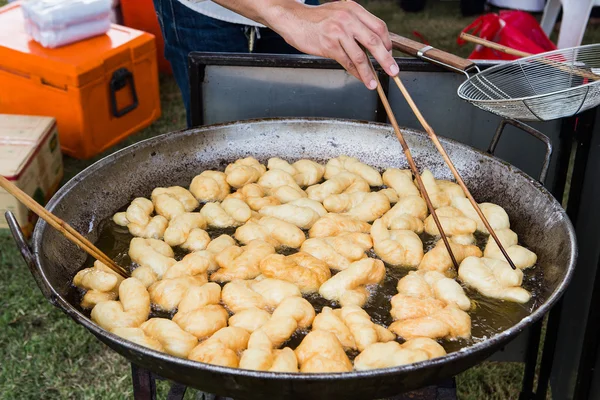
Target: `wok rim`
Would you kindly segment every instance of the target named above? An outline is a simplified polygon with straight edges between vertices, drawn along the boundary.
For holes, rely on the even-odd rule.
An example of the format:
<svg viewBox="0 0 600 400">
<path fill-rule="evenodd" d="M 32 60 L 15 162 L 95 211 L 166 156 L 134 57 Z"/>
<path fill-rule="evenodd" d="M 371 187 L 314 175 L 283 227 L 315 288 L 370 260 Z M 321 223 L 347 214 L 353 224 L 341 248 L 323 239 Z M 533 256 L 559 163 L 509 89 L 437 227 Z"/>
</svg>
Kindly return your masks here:
<svg viewBox="0 0 600 400">
<path fill-rule="evenodd" d="M 51 303 L 59 308 L 78 323 L 82 325 L 93 334 L 121 344 L 147 357 L 159 359 L 164 362 L 176 364 L 176 368 L 184 368 L 201 369 L 211 373 L 224 374 L 234 377 L 264 379 L 280 381 L 325 381 L 334 379 L 344 381 L 349 380 L 398 375 L 416 371 L 423 368 L 438 367 L 457 361 L 473 353 L 480 352 L 505 344 L 526 328 L 543 317 L 563 294 L 572 278 L 578 253 L 577 241 L 573 225 L 562 206 L 542 184 L 513 165 L 490 154 L 450 138 L 440 137 L 441 144 L 448 143 L 464 147 L 511 169 L 511 171 L 525 178 L 555 204 L 564 217 L 567 227 L 569 241 L 573 246 L 565 276 L 545 302 L 530 314 L 511 327 L 485 340 L 441 357 L 401 366 L 368 370 L 337 373 L 288 373 L 260 371 L 226 367 L 180 358 L 139 345 L 118 336 L 100 327 L 77 309 L 55 290 L 46 277 L 42 264 L 42 236 L 48 224 L 40 219 L 36 224 L 31 241 L 34 261 L 44 283 L 51 291 L 55 301 L 49 299 Z M 181 136 L 197 134 L 219 128 L 250 124 L 279 123 L 334 123 L 348 126 L 357 125 L 369 125 L 381 131 L 393 131 L 392 125 L 361 120 L 315 117 L 304 118 L 294 117 L 292 118 L 266 118 L 242 120 L 202 126 L 166 133 L 137 142 L 104 157 L 86 168 L 73 177 L 59 189 L 46 205 L 47 210 L 52 211 L 72 188 L 115 158 L 120 158 L 142 147 L 160 144 L 167 136 L 173 140 Z M 415 129 L 401 127 L 402 130 L 427 138 L 426 133 Z"/>
</svg>

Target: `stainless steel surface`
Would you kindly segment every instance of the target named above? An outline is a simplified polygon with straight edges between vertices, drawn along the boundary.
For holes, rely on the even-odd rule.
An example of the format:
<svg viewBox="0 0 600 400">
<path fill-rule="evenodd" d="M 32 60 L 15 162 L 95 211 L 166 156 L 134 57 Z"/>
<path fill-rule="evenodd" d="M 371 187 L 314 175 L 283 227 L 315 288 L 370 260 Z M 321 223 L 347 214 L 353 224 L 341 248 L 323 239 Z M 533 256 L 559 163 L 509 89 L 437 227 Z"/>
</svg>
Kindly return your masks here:
<svg viewBox="0 0 600 400">
<path fill-rule="evenodd" d="M 546 121 L 575 115 L 600 104 L 600 75 L 595 75 L 600 65 L 600 43 L 572 48 L 562 49 L 522 58 L 506 64 L 493 67 L 470 78 L 459 87 L 458 94 L 461 98 L 484 110 L 506 117 L 524 121 Z M 583 71 L 587 74 L 598 77 L 594 80 L 580 76 Z"/>
<path fill-rule="evenodd" d="M 32 240 L 34 257 L 31 266 L 40 277 L 38 284 L 43 286 L 49 300 L 111 347 L 133 362 L 167 378 L 210 392 L 244 398 L 378 398 L 424 386 L 460 372 L 485 359 L 545 314 L 566 288 L 574 267 L 577 251 L 572 227 L 561 206 L 538 182 L 509 164 L 459 143 L 442 138 L 442 143 L 477 200 L 494 202 L 504 207 L 511 217 L 512 227 L 518 233 L 522 242 L 538 254 L 538 268 L 543 269 L 540 299 L 544 304 L 511 328 L 483 342 L 441 358 L 395 368 L 343 374 L 280 374 L 224 368 L 180 359 L 130 343 L 99 328 L 67 301 L 66 296 L 72 277 L 85 259 L 85 254 L 43 222 L 37 223 Z M 93 241 L 97 239 L 103 221 L 137 196 L 148 196 L 154 187 L 168 185 L 188 185 L 193 176 L 205 169 L 224 168 L 227 163 L 250 154 L 263 162 L 274 155 L 291 161 L 305 157 L 321 161 L 342 154 L 348 154 L 380 168 L 391 167 L 408 168 L 391 128 L 385 125 L 336 120 L 291 119 L 235 123 L 168 134 L 139 143 L 105 158 L 84 171 L 59 190 L 46 207 Z M 425 134 L 407 129 L 405 134 L 418 165 L 429 169 L 439 178 L 450 179 L 451 175 Z"/>
</svg>

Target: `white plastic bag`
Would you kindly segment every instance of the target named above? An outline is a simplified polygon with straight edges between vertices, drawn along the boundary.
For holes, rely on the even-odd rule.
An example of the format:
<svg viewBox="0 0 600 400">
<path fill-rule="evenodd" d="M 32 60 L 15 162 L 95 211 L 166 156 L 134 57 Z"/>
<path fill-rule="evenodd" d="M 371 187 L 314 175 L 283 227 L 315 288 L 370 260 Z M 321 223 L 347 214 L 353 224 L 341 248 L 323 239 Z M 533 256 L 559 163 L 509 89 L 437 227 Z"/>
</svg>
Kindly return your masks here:
<svg viewBox="0 0 600 400">
<path fill-rule="evenodd" d="M 25 29 L 29 36 L 43 46 L 49 48 L 54 48 L 105 33 L 110 29 L 112 0 L 25 0 L 21 6 L 25 21 Z"/>
</svg>

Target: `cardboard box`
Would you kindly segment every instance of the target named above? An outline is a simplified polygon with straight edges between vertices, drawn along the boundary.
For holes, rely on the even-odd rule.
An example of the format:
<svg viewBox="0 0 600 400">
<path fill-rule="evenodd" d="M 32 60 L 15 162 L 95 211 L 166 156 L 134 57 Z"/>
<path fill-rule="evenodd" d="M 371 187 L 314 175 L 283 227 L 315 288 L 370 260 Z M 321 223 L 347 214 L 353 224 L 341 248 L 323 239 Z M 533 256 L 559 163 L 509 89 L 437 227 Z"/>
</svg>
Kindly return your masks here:
<svg viewBox="0 0 600 400">
<path fill-rule="evenodd" d="M 16 185 L 43 206 L 56 191 L 63 176 L 63 165 L 57 128 L 55 119 L 50 117 L 25 116 L 0 114 L 0 174 Z M 11 195 L 4 190 L 0 188 L 0 229 L 8 227 L 3 214 L 7 211 L 12 211 L 20 224 L 25 235 L 29 236 L 32 232 L 37 216 L 30 211 Z"/>
</svg>

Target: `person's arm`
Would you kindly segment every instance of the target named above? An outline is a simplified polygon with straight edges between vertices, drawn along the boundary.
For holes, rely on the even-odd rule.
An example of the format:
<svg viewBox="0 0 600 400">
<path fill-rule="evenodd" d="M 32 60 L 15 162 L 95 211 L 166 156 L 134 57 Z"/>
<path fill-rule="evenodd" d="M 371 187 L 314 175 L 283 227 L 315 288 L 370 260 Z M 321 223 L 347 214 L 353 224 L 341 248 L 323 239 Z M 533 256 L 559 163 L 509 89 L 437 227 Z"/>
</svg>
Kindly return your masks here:
<svg viewBox="0 0 600 400">
<path fill-rule="evenodd" d="M 391 54 L 392 46 L 386 24 L 353 1 L 339 1 L 316 6 L 310 6 L 299 3 L 294 0 L 213 0 L 220 5 L 270 28 L 282 36 L 286 42 L 304 53 L 335 59 L 350 73 L 359 79 L 370 89 L 375 89 L 376 81 L 370 69 L 365 52 L 360 48 L 359 43 L 367 49 L 389 75 L 394 76 L 398 74 L 398 67 Z"/>
</svg>

